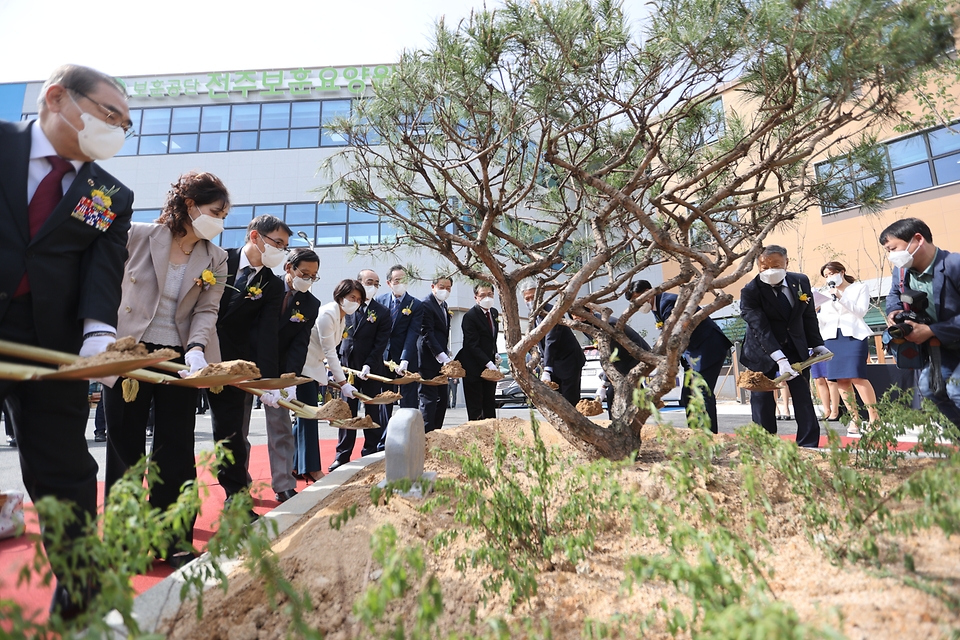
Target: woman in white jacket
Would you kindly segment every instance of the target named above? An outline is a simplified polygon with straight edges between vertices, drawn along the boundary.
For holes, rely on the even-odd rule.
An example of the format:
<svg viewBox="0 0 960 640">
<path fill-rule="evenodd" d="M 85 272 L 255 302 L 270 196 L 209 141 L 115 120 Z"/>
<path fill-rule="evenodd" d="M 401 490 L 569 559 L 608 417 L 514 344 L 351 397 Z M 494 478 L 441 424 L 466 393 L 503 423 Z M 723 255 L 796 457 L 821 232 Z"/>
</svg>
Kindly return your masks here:
<svg viewBox="0 0 960 640">
<path fill-rule="evenodd" d="M 818 316 L 820 332 L 824 340 L 824 346 L 836 355 L 826 365 L 828 379 L 836 380 L 842 398 L 852 416 L 859 416 L 854 387 L 866 406 L 871 424 L 878 419 L 875 407 L 876 395 L 871 383 L 866 378 L 866 366 L 868 351 L 867 338 L 873 334 L 863 319 L 870 306 L 869 292 L 866 286 L 847 274 L 843 264 L 833 261 L 821 266 L 821 275 L 827 278 L 827 284 L 822 293 L 832 299 L 821 304 Z M 848 435 L 860 435 L 858 420 L 854 418 L 848 428 Z"/>
</svg>

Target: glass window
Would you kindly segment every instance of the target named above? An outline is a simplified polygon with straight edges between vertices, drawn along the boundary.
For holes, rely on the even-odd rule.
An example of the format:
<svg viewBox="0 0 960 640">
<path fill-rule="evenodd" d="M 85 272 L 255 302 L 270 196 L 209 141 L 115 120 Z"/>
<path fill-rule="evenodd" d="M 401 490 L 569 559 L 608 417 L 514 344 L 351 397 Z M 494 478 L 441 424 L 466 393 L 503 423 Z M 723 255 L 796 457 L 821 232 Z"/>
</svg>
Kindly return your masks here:
<svg viewBox="0 0 960 640">
<path fill-rule="evenodd" d="M 262 105 L 261 123 L 260 129 L 284 129 L 289 127 L 290 119 L 290 103 L 276 103 L 272 104 L 266 104 Z"/>
<path fill-rule="evenodd" d="M 139 152 L 140 155 L 152 155 L 165 154 L 167 151 L 167 144 L 168 136 L 164 135 L 158 136 L 141 136 Z"/>
<path fill-rule="evenodd" d="M 346 145 L 348 141 L 346 136 L 340 133 L 332 132 L 327 128 L 322 129 L 321 146 L 325 147 L 330 146 L 341 146 Z"/>
<path fill-rule="evenodd" d="M 205 132 L 214 131 L 227 131 L 229 128 L 230 106 L 226 105 L 219 105 L 215 106 L 206 106 L 202 108 L 201 131 Z"/>
<path fill-rule="evenodd" d="M 931 132 L 928 135 L 931 151 L 934 156 L 940 155 L 951 151 L 960 150 L 960 133 L 954 133 L 944 127 Z M 952 128 L 957 129 L 956 125 Z"/>
<path fill-rule="evenodd" d="M 284 205 L 257 205 L 255 208 L 255 216 L 258 217 L 262 215 L 271 215 L 282 220 L 284 213 Z"/>
<path fill-rule="evenodd" d="M 960 154 L 955 154 L 934 161 L 937 183 L 944 184 L 960 180 Z"/>
<path fill-rule="evenodd" d="M 142 120 L 140 130 L 140 135 L 164 134 L 169 132 L 171 109 L 167 108 L 159 109 L 147 109 L 143 111 Z"/>
<path fill-rule="evenodd" d="M 137 155 L 137 151 L 140 138 L 137 136 L 133 136 L 127 139 L 126 139 L 124 144 L 120 151 L 115 155 L 119 156 L 130 156 Z"/>
<path fill-rule="evenodd" d="M 346 232 L 346 225 L 325 225 L 317 227 L 316 246 L 342 245 L 346 244 L 345 238 Z"/>
<path fill-rule="evenodd" d="M 231 124 L 231 130 L 255 130 L 259 128 L 260 112 L 260 104 L 239 104 L 233 106 Z"/>
<path fill-rule="evenodd" d="M 285 149 L 288 145 L 288 137 L 289 131 L 284 128 L 279 130 L 263 130 L 260 132 L 259 149 Z"/>
<path fill-rule="evenodd" d="M 291 120 L 290 126 L 295 128 L 302 127 L 318 127 L 320 123 L 320 108 L 321 103 L 317 101 L 309 102 L 296 102 L 292 104 Z"/>
<path fill-rule="evenodd" d="M 389 242 L 391 243 L 395 241 L 398 234 L 398 229 L 393 225 L 385 222 L 381 224 L 380 232 L 381 242 Z"/>
<path fill-rule="evenodd" d="M 318 212 L 317 221 L 320 223 L 327 223 L 346 222 L 347 216 L 347 207 L 346 203 L 320 203 L 318 206 Z"/>
<path fill-rule="evenodd" d="M 246 229 L 225 229 L 220 236 L 220 246 L 230 248 L 242 247 L 245 241 Z"/>
<path fill-rule="evenodd" d="M 248 132 L 232 132 L 230 135 L 230 139 L 229 150 L 252 150 L 257 148 L 258 131 L 250 131 Z"/>
<path fill-rule="evenodd" d="M 146 210 L 134 210 L 131 218 L 133 222 L 153 223 L 160 215 L 160 210 L 154 209 L 148 209 Z"/>
<path fill-rule="evenodd" d="M 377 244 L 379 241 L 379 232 L 377 223 L 353 224 L 351 223 L 349 227 L 349 235 L 348 242 L 362 244 Z"/>
<path fill-rule="evenodd" d="M 286 207 L 286 214 L 285 221 L 288 225 L 301 224 L 314 224 L 316 216 L 316 205 L 312 203 L 305 203 L 303 204 L 288 204 Z"/>
<path fill-rule="evenodd" d="M 169 153 L 193 153 L 197 151 L 198 141 L 198 134 L 181 134 L 179 135 L 171 135 Z"/>
<path fill-rule="evenodd" d="M 231 227 L 241 227 L 245 228 L 253 218 L 253 206 L 234 206 L 229 209 L 225 224 Z"/>
<path fill-rule="evenodd" d="M 927 158 L 927 151 L 924 136 L 919 135 L 888 144 L 887 146 L 892 167 L 898 167 L 914 163 Z"/>
<path fill-rule="evenodd" d="M 319 146 L 319 129 L 292 129 L 290 132 L 290 139 L 289 148 L 315 148 Z"/>
<path fill-rule="evenodd" d="M 922 163 L 917 165 L 894 171 L 894 181 L 897 194 L 900 195 L 912 192 L 932 186 L 933 184 L 928 163 Z"/>
<path fill-rule="evenodd" d="M 171 128 L 171 133 L 193 133 L 199 131 L 201 107 L 178 107 L 173 109 Z"/>
<path fill-rule="evenodd" d="M 379 217 L 375 214 L 367 213 L 351 208 L 349 212 L 349 220 L 351 224 L 357 222 L 379 222 Z"/>
<path fill-rule="evenodd" d="M 350 117 L 351 100 L 347 99 L 345 100 L 329 100 L 323 102 L 322 113 L 322 118 L 321 125 L 326 125 L 339 118 L 346 118 Z"/>
<path fill-rule="evenodd" d="M 302 233 L 309 239 L 313 239 L 312 237 L 315 227 L 311 225 L 309 226 L 291 226 L 292 234 L 289 241 L 289 247 L 308 247 L 309 243 L 298 234 Z"/>
<path fill-rule="evenodd" d="M 200 135 L 199 148 L 199 152 L 210 152 L 227 151 L 228 133 L 204 133 Z"/>
</svg>

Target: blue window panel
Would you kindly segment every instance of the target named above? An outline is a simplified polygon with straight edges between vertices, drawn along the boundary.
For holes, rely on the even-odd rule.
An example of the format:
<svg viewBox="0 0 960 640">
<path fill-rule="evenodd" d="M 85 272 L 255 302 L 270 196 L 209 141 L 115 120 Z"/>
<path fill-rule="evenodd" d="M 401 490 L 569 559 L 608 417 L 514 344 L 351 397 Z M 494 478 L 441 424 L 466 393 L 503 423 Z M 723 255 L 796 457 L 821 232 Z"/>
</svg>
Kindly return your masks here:
<svg viewBox="0 0 960 640">
<path fill-rule="evenodd" d="M 239 104 L 233 106 L 230 130 L 255 130 L 259 128 L 260 114 L 260 104 Z"/>
<path fill-rule="evenodd" d="M 154 209 L 146 209 L 144 210 L 134 210 L 131 218 L 133 222 L 153 223 L 160 215 L 160 210 Z"/>
<path fill-rule="evenodd" d="M 167 154 L 168 135 L 160 135 L 158 136 L 140 136 L 140 142 L 139 155 L 152 155 Z"/>
<path fill-rule="evenodd" d="M 294 129 L 290 131 L 290 148 L 315 148 L 319 146 L 319 129 Z"/>
<path fill-rule="evenodd" d="M 318 206 L 318 212 L 317 221 L 320 223 L 329 223 L 346 222 L 347 218 L 347 207 L 346 203 L 320 203 Z"/>
<path fill-rule="evenodd" d="M 242 247 L 245 241 L 246 228 L 242 229 L 225 229 L 220 236 L 220 247 L 233 248 Z M 231 276 L 235 274 L 227 274 Z"/>
<path fill-rule="evenodd" d="M 26 83 L 16 83 L 14 84 L 0 84 L 0 120 L 4 120 L 12 122 L 20 121 L 23 110 L 25 97 Z"/>
<path fill-rule="evenodd" d="M 160 109 L 145 109 L 143 112 L 140 130 L 141 135 L 164 134 L 169 133 L 171 108 L 162 108 Z"/>
<path fill-rule="evenodd" d="M 296 102 L 292 104 L 290 126 L 294 128 L 319 127 L 320 123 L 321 102 L 317 101 L 311 102 Z"/>
<path fill-rule="evenodd" d="M 307 224 L 314 224 L 316 220 L 316 204 L 312 203 L 303 203 L 301 204 L 290 204 L 286 205 L 286 214 L 285 221 L 288 225 Z"/>
<path fill-rule="evenodd" d="M 937 182 L 939 184 L 946 184 L 951 182 L 960 181 L 960 154 L 956 154 L 935 160 L 934 164 Z"/>
<path fill-rule="evenodd" d="M 136 156 L 140 138 L 137 136 L 133 136 L 127 139 L 126 139 L 124 144 L 120 151 L 115 155 L 119 156 Z"/>
<path fill-rule="evenodd" d="M 170 129 L 171 133 L 194 133 L 199 131 L 200 123 L 201 107 L 177 107 L 173 109 L 171 125 Z"/>
<path fill-rule="evenodd" d="M 333 132 L 326 128 L 323 128 L 320 145 L 323 147 L 338 146 L 343 146 L 347 144 L 348 140 L 346 136 L 340 133 Z"/>
<path fill-rule="evenodd" d="M 215 152 L 227 150 L 228 133 L 204 133 L 200 135 L 199 148 L 199 152 Z"/>
<path fill-rule="evenodd" d="M 364 224 L 350 224 L 349 231 L 348 243 L 369 244 L 379 244 L 379 224 L 375 223 L 366 223 Z"/>
<path fill-rule="evenodd" d="M 231 227 L 246 227 L 253 218 L 253 206 L 234 206 L 229 209 L 227 218 L 225 224 Z"/>
<path fill-rule="evenodd" d="M 928 158 L 924 136 L 918 135 L 891 143 L 887 145 L 888 151 L 890 158 L 892 168 L 900 167 L 924 160 Z"/>
<path fill-rule="evenodd" d="M 216 106 L 206 106 L 202 108 L 201 132 L 225 131 L 229 130 L 230 106 L 226 105 L 218 105 Z"/>
<path fill-rule="evenodd" d="M 288 131 L 284 129 L 280 130 L 264 130 L 260 132 L 259 149 L 286 149 L 288 145 Z"/>
<path fill-rule="evenodd" d="M 931 132 L 928 135 L 931 151 L 934 156 L 936 156 L 953 151 L 960 150 L 960 133 L 954 133 L 944 127 Z M 953 128 L 957 128 L 956 124 Z"/>
<path fill-rule="evenodd" d="M 291 226 L 292 234 L 289 240 L 289 247 L 310 247 L 309 243 L 299 236 L 301 232 L 305 234 L 307 238 L 313 241 L 313 236 L 315 227 L 312 225 L 307 226 Z"/>
<path fill-rule="evenodd" d="M 170 136 L 170 146 L 169 153 L 193 153 L 197 151 L 198 141 L 198 134 L 180 134 Z"/>
<path fill-rule="evenodd" d="M 231 151 L 236 150 L 255 150 L 257 147 L 258 131 L 251 131 L 249 132 L 232 132 L 230 135 L 230 141 L 229 148 Z"/>
<path fill-rule="evenodd" d="M 262 105 L 260 129 L 285 129 L 290 127 L 290 103 L 273 103 Z"/>
<path fill-rule="evenodd" d="M 900 195 L 916 191 L 933 186 L 933 182 L 928 162 L 920 164 L 894 171 L 894 181 L 897 194 Z"/>
<path fill-rule="evenodd" d="M 316 246 L 325 246 L 342 245 L 346 244 L 345 236 L 346 236 L 346 225 L 323 225 L 317 227 L 316 236 Z"/>
<path fill-rule="evenodd" d="M 359 222 L 379 222 L 379 217 L 375 214 L 368 213 L 359 211 L 355 209 L 351 208 L 349 212 L 349 220 L 351 224 Z"/>
<path fill-rule="evenodd" d="M 397 227 L 391 224 L 385 222 L 381 223 L 380 234 L 381 242 L 387 243 L 391 243 L 395 241 L 399 231 Z"/>
<path fill-rule="evenodd" d="M 258 217 L 262 215 L 271 215 L 280 219 L 283 220 L 284 210 L 284 205 L 257 205 L 255 208 L 255 216 Z"/>
<path fill-rule="evenodd" d="M 321 125 L 328 125 L 336 119 L 349 118 L 352 100 L 347 99 L 345 100 L 330 100 L 322 102 L 322 118 Z"/>
</svg>

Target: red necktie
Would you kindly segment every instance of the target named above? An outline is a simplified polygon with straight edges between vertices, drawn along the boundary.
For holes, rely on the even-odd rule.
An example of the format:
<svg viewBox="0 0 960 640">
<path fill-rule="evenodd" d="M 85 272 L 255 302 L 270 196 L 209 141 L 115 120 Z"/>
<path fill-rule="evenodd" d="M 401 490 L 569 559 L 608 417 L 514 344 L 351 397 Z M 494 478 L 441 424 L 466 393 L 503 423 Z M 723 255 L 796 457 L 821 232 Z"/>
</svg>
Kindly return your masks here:
<svg viewBox="0 0 960 640">
<path fill-rule="evenodd" d="M 485 313 L 487 317 L 491 332 L 492 333 L 490 334 L 495 336 L 494 326 L 492 318 L 492 315 L 488 309 Z"/>
<path fill-rule="evenodd" d="M 58 156 L 48 156 L 47 159 L 52 166 L 51 170 L 42 180 L 28 206 L 29 231 L 31 240 L 37 234 L 63 197 L 62 182 L 65 175 L 69 172 L 74 170 L 74 165 Z M 20 296 L 30 291 L 30 286 L 25 272 L 13 297 Z"/>
</svg>

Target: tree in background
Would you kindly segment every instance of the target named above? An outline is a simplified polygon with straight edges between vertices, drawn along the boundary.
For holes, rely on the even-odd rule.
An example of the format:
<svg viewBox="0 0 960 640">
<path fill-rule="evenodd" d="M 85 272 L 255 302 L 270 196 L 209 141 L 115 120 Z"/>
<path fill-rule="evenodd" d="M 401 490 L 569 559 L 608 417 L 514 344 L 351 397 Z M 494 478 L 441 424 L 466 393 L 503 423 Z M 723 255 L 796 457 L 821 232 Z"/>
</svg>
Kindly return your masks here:
<svg viewBox="0 0 960 640">
<path fill-rule="evenodd" d="M 507 2 L 497 10 L 479 10 L 454 27 L 439 21 L 429 49 L 404 52 L 396 71 L 357 106 L 353 119 L 333 125 L 352 142 L 326 166 L 335 178 L 324 196 L 379 215 L 398 229 L 397 243 L 417 246 L 444 256 L 465 277 L 494 282 L 501 298 L 510 365 L 521 388 L 570 441 L 590 453 L 619 459 L 640 447 L 640 427 L 650 413 L 650 402 L 635 403 L 633 393 L 642 377 L 654 401 L 673 388 L 680 356 L 698 322 L 732 301 L 722 290 L 750 271 L 767 235 L 817 203 L 878 205 L 885 191 L 881 160 L 870 137 L 879 125 L 902 119 L 901 104 L 918 87 L 925 87 L 928 102 L 938 96 L 927 89 L 955 68 L 944 52 L 953 49 L 953 20 L 936 1 L 664 0 L 653 2 L 638 34 L 632 34 L 620 1 Z M 604 370 L 616 391 L 612 424 L 605 428 L 584 417 L 533 375 L 524 358 L 557 322 L 585 331 L 599 343 Z M 641 350 L 622 331 L 640 304 L 671 288 L 680 296 L 652 351 Z M 614 325 L 607 307 L 640 270 L 667 261 L 677 274 L 633 303 Z M 537 305 L 548 300 L 553 306 L 536 329 L 523 334 L 517 286 L 531 277 L 538 283 Z M 827 149 L 843 161 L 814 174 L 812 160 Z M 638 363 L 624 375 L 611 362 L 631 355 Z M 852 166 L 858 175 L 856 192 L 840 180 Z"/>
</svg>

